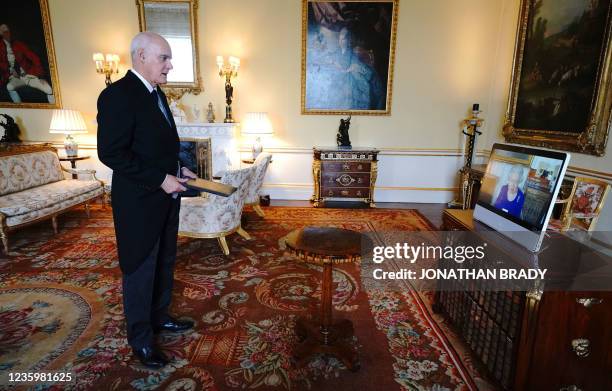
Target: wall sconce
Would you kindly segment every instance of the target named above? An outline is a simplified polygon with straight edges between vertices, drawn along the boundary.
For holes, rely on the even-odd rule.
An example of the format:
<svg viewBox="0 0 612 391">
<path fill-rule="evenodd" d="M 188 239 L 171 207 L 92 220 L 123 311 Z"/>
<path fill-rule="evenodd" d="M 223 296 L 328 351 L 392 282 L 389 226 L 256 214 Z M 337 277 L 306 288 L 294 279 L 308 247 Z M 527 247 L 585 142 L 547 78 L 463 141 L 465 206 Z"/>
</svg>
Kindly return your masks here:
<svg viewBox="0 0 612 391">
<path fill-rule="evenodd" d="M 53 112 L 49 133 L 59 133 L 67 135 L 64 143 L 66 155 L 69 157 L 76 157 L 78 154 L 78 143 L 72 138 L 72 134 L 80 134 L 87 133 L 87 128 L 84 120 L 80 112 L 76 110 L 60 109 L 55 109 Z"/>
<path fill-rule="evenodd" d="M 111 78 L 112 73 L 118 73 L 119 56 L 115 54 L 108 54 L 107 53 L 105 57 L 102 53 L 95 53 L 93 56 L 93 60 L 96 65 L 96 69 L 97 73 L 102 74 L 106 76 L 105 82 L 107 86 L 112 83 Z"/>
<path fill-rule="evenodd" d="M 233 93 L 233 88 L 231 84 L 231 78 L 237 77 L 240 64 L 240 59 L 231 55 L 228 59 L 229 63 L 225 64 L 223 56 L 217 56 L 216 60 L 219 71 L 219 76 L 225 77 L 226 108 L 226 115 L 224 121 L 226 123 L 233 123 L 234 121 L 232 114 L 232 108 L 231 108 Z"/>
<path fill-rule="evenodd" d="M 271 136 L 273 133 L 273 129 L 267 113 L 265 112 L 247 112 L 242 125 L 241 134 L 247 136 L 255 136 L 255 141 L 252 147 L 252 152 L 253 160 L 255 160 L 259 154 L 264 150 L 261 141 L 261 136 Z"/>
</svg>

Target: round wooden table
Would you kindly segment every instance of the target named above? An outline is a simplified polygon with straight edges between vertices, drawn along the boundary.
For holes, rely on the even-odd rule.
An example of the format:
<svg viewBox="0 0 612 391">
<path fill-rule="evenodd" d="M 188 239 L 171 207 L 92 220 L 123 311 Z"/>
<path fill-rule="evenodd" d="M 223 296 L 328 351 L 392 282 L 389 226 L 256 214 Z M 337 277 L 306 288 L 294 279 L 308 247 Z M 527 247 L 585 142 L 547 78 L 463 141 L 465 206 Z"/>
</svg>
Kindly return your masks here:
<svg viewBox="0 0 612 391">
<path fill-rule="evenodd" d="M 304 262 L 323 266 L 323 274 L 320 319 L 316 322 L 302 318 L 298 319 L 296 326 L 296 333 L 300 341 L 294 352 L 298 367 L 303 366 L 314 354 L 321 353 L 336 356 L 350 371 L 357 371 L 360 367 L 357 350 L 351 342 L 354 332 L 352 321 L 345 319 L 336 321 L 332 321 L 332 303 L 333 283 L 332 272 L 334 264 L 360 262 L 361 258 L 362 237 L 360 233 L 350 230 L 328 227 L 305 227 L 291 232 L 286 238 L 286 245 L 290 252 Z"/>
</svg>

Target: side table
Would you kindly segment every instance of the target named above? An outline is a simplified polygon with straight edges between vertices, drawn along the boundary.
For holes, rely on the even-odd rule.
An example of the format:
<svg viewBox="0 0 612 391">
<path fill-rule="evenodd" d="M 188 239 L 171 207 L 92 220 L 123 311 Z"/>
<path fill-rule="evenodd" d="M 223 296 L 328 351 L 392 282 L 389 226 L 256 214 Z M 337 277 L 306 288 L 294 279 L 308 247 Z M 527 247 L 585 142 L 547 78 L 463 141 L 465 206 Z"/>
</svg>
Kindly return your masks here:
<svg viewBox="0 0 612 391">
<path fill-rule="evenodd" d="M 65 157 L 60 156 L 59 159 L 61 161 L 70 161 L 71 165 L 71 168 L 76 169 L 76 162 L 78 161 L 85 160 L 90 158 L 90 156 L 63 156 Z M 77 174 L 72 174 L 72 179 L 78 179 L 78 178 Z"/>
<path fill-rule="evenodd" d="M 334 264 L 360 262 L 361 258 L 361 248 L 362 234 L 350 230 L 328 227 L 305 227 L 291 232 L 287 237 L 285 243 L 290 252 L 304 262 L 323 266 L 323 274 L 320 319 L 317 323 L 300 317 L 296 324 L 296 334 L 301 341 L 294 351 L 298 366 L 302 366 L 314 355 L 320 353 L 329 354 L 335 356 L 351 371 L 357 371 L 360 367 L 357 350 L 351 343 L 354 332 L 352 321 L 345 319 L 332 322 L 332 295 L 333 285 L 332 270 Z"/>
</svg>

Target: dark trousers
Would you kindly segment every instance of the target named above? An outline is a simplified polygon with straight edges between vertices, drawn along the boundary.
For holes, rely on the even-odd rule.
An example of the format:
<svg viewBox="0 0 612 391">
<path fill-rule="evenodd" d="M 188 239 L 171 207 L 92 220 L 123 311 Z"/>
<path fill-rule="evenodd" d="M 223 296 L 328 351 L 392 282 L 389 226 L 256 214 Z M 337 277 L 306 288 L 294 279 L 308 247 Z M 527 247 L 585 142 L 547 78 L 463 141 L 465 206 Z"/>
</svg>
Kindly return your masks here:
<svg viewBox="0 0 612 391">
<path fill-rule="evenodd" d="M 151 251 L 139 267 L 131 274 L 123 274 L 123 301 L 127 327 L 127 336 L 129 345 L 136 349 L 153 344 L 153 332 L 152 327 L 162 324 L 168 319 L 168 309 L 171 301 L 176 253 L 179 218 L 180 198 L 173 201 L 167 217 L 165 228 Z"/>
</svg>

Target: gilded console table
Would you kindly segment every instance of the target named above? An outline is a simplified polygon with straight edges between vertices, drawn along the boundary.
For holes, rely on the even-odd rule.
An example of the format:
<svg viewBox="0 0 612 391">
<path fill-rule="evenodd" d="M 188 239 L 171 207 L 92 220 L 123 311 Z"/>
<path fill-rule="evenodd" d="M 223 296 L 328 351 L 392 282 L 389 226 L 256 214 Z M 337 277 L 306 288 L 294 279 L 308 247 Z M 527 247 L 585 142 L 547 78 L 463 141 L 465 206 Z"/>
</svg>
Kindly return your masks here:
<svg viewBox="0 0 612 391">
<path fill-rule="evenodd" d="M 375 207 L 373 198 L 377 173 L 377 158 L 378 150 L 369 148 L 364 149 L 356 148 L 348 150 L 334 147 L 328 148 L 322 148 L 314 147 L 313 165 L 314 193 L 311 199 L 313 206 L 318 207 L 325 200 L 335 200 L 340 201 L 344 200 L 363 201 L 371 207 Z"/>
</svg>

